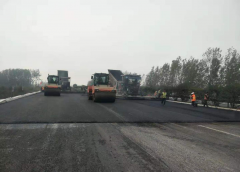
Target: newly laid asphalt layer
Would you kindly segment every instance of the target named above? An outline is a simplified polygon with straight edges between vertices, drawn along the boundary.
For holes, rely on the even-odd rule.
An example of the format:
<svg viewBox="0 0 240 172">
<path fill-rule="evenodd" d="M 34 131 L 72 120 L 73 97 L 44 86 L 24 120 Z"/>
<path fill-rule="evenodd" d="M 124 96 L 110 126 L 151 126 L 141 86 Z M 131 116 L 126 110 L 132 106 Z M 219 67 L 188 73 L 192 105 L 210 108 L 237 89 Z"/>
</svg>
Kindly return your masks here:
<svg viewBox="0 0 240 172">
<path fill-rule="evenodd" d="M 164 107 L 159 101 L 137 100 L 122 100 L 118 99 L 115 103 L 97 103 L 87 100 L 87 97 L 80 94 L 62 94 L 60 97 L 56 96 L 45 96 L 41 93 L 0 105 L 0 171 L 23 171 L 23 172 L 34 171 L 143 171 L 239 171 L 240 167 L 240 112 L 200 107 L 195 108 L 189 105 L 168 102 Z"/>
<path fill-rule="evenodd" d="M 240 112 L 200 107 L 193 107 L 189 105 L 167 102 L 165 106 L 162 105 L 160 101 L 138 100 L 125 100 L 117 99 L 115 103 L 101 102 L 103 103 L 95 103 L 91 100 L 87 100 L 87 97 L 80 94 L 62 94 L 60 97 L 56 96 L 43 96 L 43 94 L 37 94 L 32 96 L 31 96 L 0 105 L 0 123 L 66 123 L 97 122 L 95 123 L 116 122 L 206 122 L 227 121 L 240 122 Z"/>
</svg>

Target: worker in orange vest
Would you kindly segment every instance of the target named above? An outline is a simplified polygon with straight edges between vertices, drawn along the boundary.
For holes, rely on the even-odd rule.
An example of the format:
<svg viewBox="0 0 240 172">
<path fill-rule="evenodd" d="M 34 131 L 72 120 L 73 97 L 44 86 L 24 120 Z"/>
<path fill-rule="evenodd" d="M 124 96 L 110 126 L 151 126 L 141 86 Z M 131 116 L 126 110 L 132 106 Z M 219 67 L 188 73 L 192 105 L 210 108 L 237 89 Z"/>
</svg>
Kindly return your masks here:
<svg viewBox="0 0 240 172">
<path fill-rule="evenodd" d="M 195 101 L 196 103 L 196 94 L 195 96 L 194 92 L 192 92 L 191 95 L 192 106 L 195 107 L 196 107 Z"/>
</svg>

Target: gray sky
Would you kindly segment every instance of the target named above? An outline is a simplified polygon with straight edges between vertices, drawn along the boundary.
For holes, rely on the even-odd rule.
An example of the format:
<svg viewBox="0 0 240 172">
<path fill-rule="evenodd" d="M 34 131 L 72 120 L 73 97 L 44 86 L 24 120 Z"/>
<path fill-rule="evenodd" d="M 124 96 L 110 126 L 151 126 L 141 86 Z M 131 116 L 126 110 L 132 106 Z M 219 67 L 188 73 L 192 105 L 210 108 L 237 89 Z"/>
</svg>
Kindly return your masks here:
<svg viewBox="0 0 240 172">
<path fill-rule="evenodd" d="M 96 72 L 107 72 L 107 69 L 118 69 L 124 71 L 135 72 L 139 74 L 147 74 L 150 70 L 152 66 L 160 66 L 167 62 L 170 62 L 178 56 L 185 58 L 192 56 L 199 59 L 208 47 L 220 47 L 224 53 L 232 46 L 240 52 L 240 0 L 220 0 L 195 0 L 176 1 L 170 0 L 82 0 L 0 0 L 0 70 L 11 68 L 41 69 L 42 79 L 46 80 L 47 74 L 57 74 L 58 69 L 68 70 L 71 78 L 72 76 L 71 84 L 86 84 L 92 74 Z"/>
</svg>

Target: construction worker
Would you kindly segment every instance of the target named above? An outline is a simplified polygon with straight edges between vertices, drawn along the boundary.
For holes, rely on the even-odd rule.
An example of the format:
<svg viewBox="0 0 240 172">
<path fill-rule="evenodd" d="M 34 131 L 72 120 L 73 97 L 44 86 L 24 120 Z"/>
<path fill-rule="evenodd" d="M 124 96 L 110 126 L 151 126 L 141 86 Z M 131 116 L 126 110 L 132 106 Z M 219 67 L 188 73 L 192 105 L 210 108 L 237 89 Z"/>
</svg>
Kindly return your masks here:
<svg viewBox="0 0 240 172">
<path fill-rule="evenodd" d="M 203 101 L 204 107 L 207 106 L 208 108 L 208 106 L 207 102 L 209 98 L 208 91 L 204 96 L 204 103 Z"/>
<path fill-rule="evenodd" d="M 167 94 L 165 90 L 162 92 L 162 102 L 161 102 L 164 106 L 166 102 L 166 98 Z"/>
<path fill-rule="evenodd" d="M 158 90 L 158 98 L 160 99 L 161 90 Z"/>
<path fill-rule="evenodd" d="M 191 94 L 191 96 L 192 106 L 195 107 L 196 107 L 195 101 L 196 103 L 196 97 L 193 91 Z"/>
<path fill-rule="evenodd" d="M 157 97 L 157 92 L 159 91 L 155 91 L 154 96 L 156 99 Z"/>
</svg>

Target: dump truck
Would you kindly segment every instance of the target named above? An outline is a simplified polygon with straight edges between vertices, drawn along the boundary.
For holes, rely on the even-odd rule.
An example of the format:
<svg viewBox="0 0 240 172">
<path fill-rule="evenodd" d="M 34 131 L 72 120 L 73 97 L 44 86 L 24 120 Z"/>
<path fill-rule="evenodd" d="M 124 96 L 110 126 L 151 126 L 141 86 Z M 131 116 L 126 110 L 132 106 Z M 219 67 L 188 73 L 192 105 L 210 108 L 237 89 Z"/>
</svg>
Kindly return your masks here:
<svg viewBox="0 0 240 172">
<path fill-rule="evenodd" d="M 95 102 L 101 101 L 103 100 L 111 102 L 115 102 L 116 96 L 116 90 L 115 88 L 109 85 L 109 74 L 105 73 L 96 73 L 91 76 L 91 80 L 88 83 L 88 88 L 87 90 L 88 94 L 88 98 L 89 100 L 93 100 Z"/>
<path fill-rule="evenodd" d="M 136 75 L 128 74 L 124 75 L 120 70 L 110 70 L 109 68 L 108 72 L 109 70 L 110 85 L 114 87 L 117 91 L 117 96 L 128 97 L 136 97 L 141 96 L 140 93 L 140 87 L 141 79 L 141 75 Z"/>
<path fill-rule="evenodd" d="M 72 78 L 68 77 L 68 71 L 62 70 L 58 70 L 58 75 L 60 80 L 59 81 L 59 85 L 61 85 L 61 89 L 62 91 L 71 90 L 70 83 L 70 79 Z"/>
<path fill-rule="evenodd" d="M 53 94 L 56 95 L 60 96 L 61 86 L 60 84 L 59 86 L 59 76 L 55 75 L 48 75 L 47 79 L 48 81 L 48 82 L 44 87 L 44 96 L 53 95 Z"/>
</svg>

